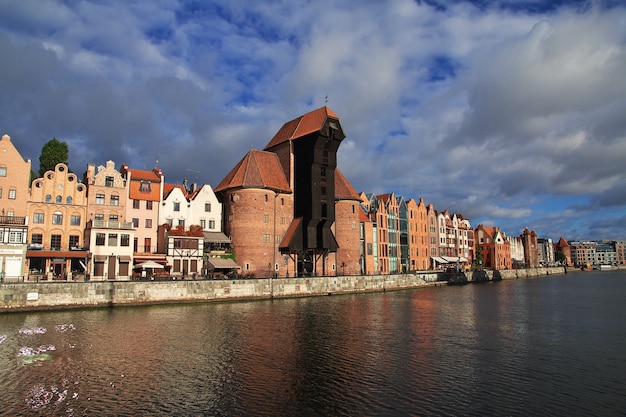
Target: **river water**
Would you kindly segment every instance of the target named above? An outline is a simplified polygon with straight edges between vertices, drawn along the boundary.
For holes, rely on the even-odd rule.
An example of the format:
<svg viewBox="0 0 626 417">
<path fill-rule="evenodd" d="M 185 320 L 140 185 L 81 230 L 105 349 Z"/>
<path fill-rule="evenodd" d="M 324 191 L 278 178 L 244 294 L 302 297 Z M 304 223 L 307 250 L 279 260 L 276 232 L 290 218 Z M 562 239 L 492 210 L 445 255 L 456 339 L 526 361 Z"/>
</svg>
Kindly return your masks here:
<svg viewBox="0 0 626 417">
<path fill-rule="evenodd" d="M 172 416 L 416 416 L 431 415 L 470 416 L 505 415 L 626 416 L 626 271 L 614 272 L 580 272 L 522 280 L 366 294 L 263 301 L 5 314 L 0 315 L 0 416 Z"/>
</svg>

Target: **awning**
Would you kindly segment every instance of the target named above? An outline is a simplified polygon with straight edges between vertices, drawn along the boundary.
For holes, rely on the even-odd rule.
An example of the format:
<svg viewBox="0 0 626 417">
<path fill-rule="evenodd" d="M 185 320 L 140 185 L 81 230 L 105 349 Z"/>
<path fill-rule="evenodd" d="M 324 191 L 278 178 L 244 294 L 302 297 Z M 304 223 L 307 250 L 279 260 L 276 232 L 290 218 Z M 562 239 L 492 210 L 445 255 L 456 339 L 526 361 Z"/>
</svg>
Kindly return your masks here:
<svg viewBox="0 0 626 417">
<path fill-rule="evenodd" d="M 463 257 L 453 257 L 443 256 L 442 258 L 448 263 L 464 262 L 468 262 L 467 258 Z"/>
<path fill-rule="evenodd" d="M 131 256 L 127 256 L 121 255 L 119 257 L 119 261 L 122 262 L 130 262 L 132 260 Z"/>
<path fill-rule="evenodd" d="M 162 269 L 165 267 L 164 266 L 160 264 L 153 261 L 148 261 L 135 265 L 134 269 L 135 268 L 150 269 Z"/>
<path fill-rule="evenodd" d="M 449 262 L 444 259 L 440 257 L 431 257 L 432 260 L 438 263 L 442 264 L 446 264 Z"/>
<path fill-rule="evenodd" d="M 221 232 L 205 232 L 207 231 L 203 232 L 204 238 L 205 241 L 215 243 L 230 243 L 231 239 Z"/>
<path fill-rule="evenodd" d="M 94 262 L 105 262 L 107 258 L 107 256 L 105 255 L 94 255 L 93 258 Z"/>
<path fill-rule="evenodd" d="M 48 251 L 32 250 L 28 250 L 26 256 L 28 258 L 81 258 L 83 259 L 89 255 L 89 252 L 85 251 Z"/>
<path fill-rule="evenodd" d="M 209 266 L 213 268 L 214 269 L 233 269 L 231 268 L 241 269 L 241 267 L 235 263 L 232 259 L 228 258 L 209 258 L 208 260 Z"/>
</svg>

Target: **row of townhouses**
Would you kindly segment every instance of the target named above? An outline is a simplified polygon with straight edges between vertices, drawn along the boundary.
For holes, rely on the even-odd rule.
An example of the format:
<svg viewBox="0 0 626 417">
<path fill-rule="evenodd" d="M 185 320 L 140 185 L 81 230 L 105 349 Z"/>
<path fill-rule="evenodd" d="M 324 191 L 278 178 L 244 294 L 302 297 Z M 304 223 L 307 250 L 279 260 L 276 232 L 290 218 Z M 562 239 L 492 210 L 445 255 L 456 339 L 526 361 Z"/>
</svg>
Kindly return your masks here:
<svg viewBox="0 0 626 417">
<path fill-rule="evenodd" d="M 498 228 L 478 225 L 475 229 L 463 215 L 436 210 L 431 204 L 390 194 L 357 193 L 337 167 L 337 150 L 345 136 L 337 115 L 325 105 L 284 124 L 263 150 L 251 149 L 213 190 L 210 185 L 168 184 L 160 169 L 140 170 L 123 165 L 117 169 L 113 160 L 99 166 L 90 163 L 81 179 L 61 163 L 30 184 L 31 161 L 22 158 L 8 135 L 3 135 L 0 146 L 0 275 L 6 279 L 61 279 L 124 280 L 149 277 L 192 278 L 220 275 L 234 271 L 246 277 L 384 274 L 462 266 L 469 267 L 479 251 L 485 268 L 502 269 L 555 264 L 554 251 L 567 251 L 568 263 L 572 263 L 569 247 L 563 238 L 556 244 L 527 229 L 520 236 L 510 237 Z"/>
</svg>

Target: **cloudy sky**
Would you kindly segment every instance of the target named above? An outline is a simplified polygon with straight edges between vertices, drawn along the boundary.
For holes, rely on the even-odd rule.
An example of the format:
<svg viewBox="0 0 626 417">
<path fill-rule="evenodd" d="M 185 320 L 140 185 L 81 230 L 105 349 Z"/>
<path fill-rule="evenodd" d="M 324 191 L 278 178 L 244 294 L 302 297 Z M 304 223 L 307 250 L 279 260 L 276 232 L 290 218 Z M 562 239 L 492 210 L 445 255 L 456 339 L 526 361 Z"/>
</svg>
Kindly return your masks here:
<svg viewBox="0 0 626 417">
<path fill-rule="evenodd" d="M 320 0 L 92 1 L 0 0 L 0 134 L 8 133 L 23 156 L 31 159 L 36 172 L 42 145 L 53 137 L 70 144 L 70 169 L 82 175 L 89 162 L 100 166 L 109 160 L 141 169 L 161 168 L 170 184 L 186 179 L 215 186 L 251 148 L 262 149 L 284 123 L 325 104 L 338 114 L 347 137 L 339 150 L 339 167 L 357 191 L 401 194 L 468 217 L 474 225 L 500 226 L 508 235 L 519 235 L 526 226 L 551 239 L 626 239 L 626 7 L 620 0 L 576 1 L 506 0 L 449 1 L 441 0 Z"/>
</svg>

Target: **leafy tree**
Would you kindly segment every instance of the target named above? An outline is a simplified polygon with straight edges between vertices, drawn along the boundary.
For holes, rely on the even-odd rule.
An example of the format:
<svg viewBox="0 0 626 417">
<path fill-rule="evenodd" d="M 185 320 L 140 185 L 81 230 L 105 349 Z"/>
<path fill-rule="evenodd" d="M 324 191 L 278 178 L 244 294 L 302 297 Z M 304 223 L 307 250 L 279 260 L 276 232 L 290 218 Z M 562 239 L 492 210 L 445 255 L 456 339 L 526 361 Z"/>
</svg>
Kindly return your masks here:
<svg viewBox="0 0 626 417">
<path fill-rule="evenodd" d="M 43 146 L 39 160 L 39 175 L 43 176 L 46 171 L 53 170 L 58 163 L 68 164 L 69 148 L 68 144 L 65 142 L 61 142 L 54 137 Z"/>
<path fill-rule="evenodd" d="M 564 253 L 565 252 L 559 251 L 558 250 L 555 254 L 555 261 L 558 262 L 559 262 L 565 265 L 567 262 L 567 258 Z"/>
<path fill-rule="evenodd" d="M 475 254 L 475 257 L 473 263 L 473 268 L 477 270 L 482 270 L 484 266 L 483 263 L 483 255 L 482 251 L 479 247 Z"/>
</svg>

